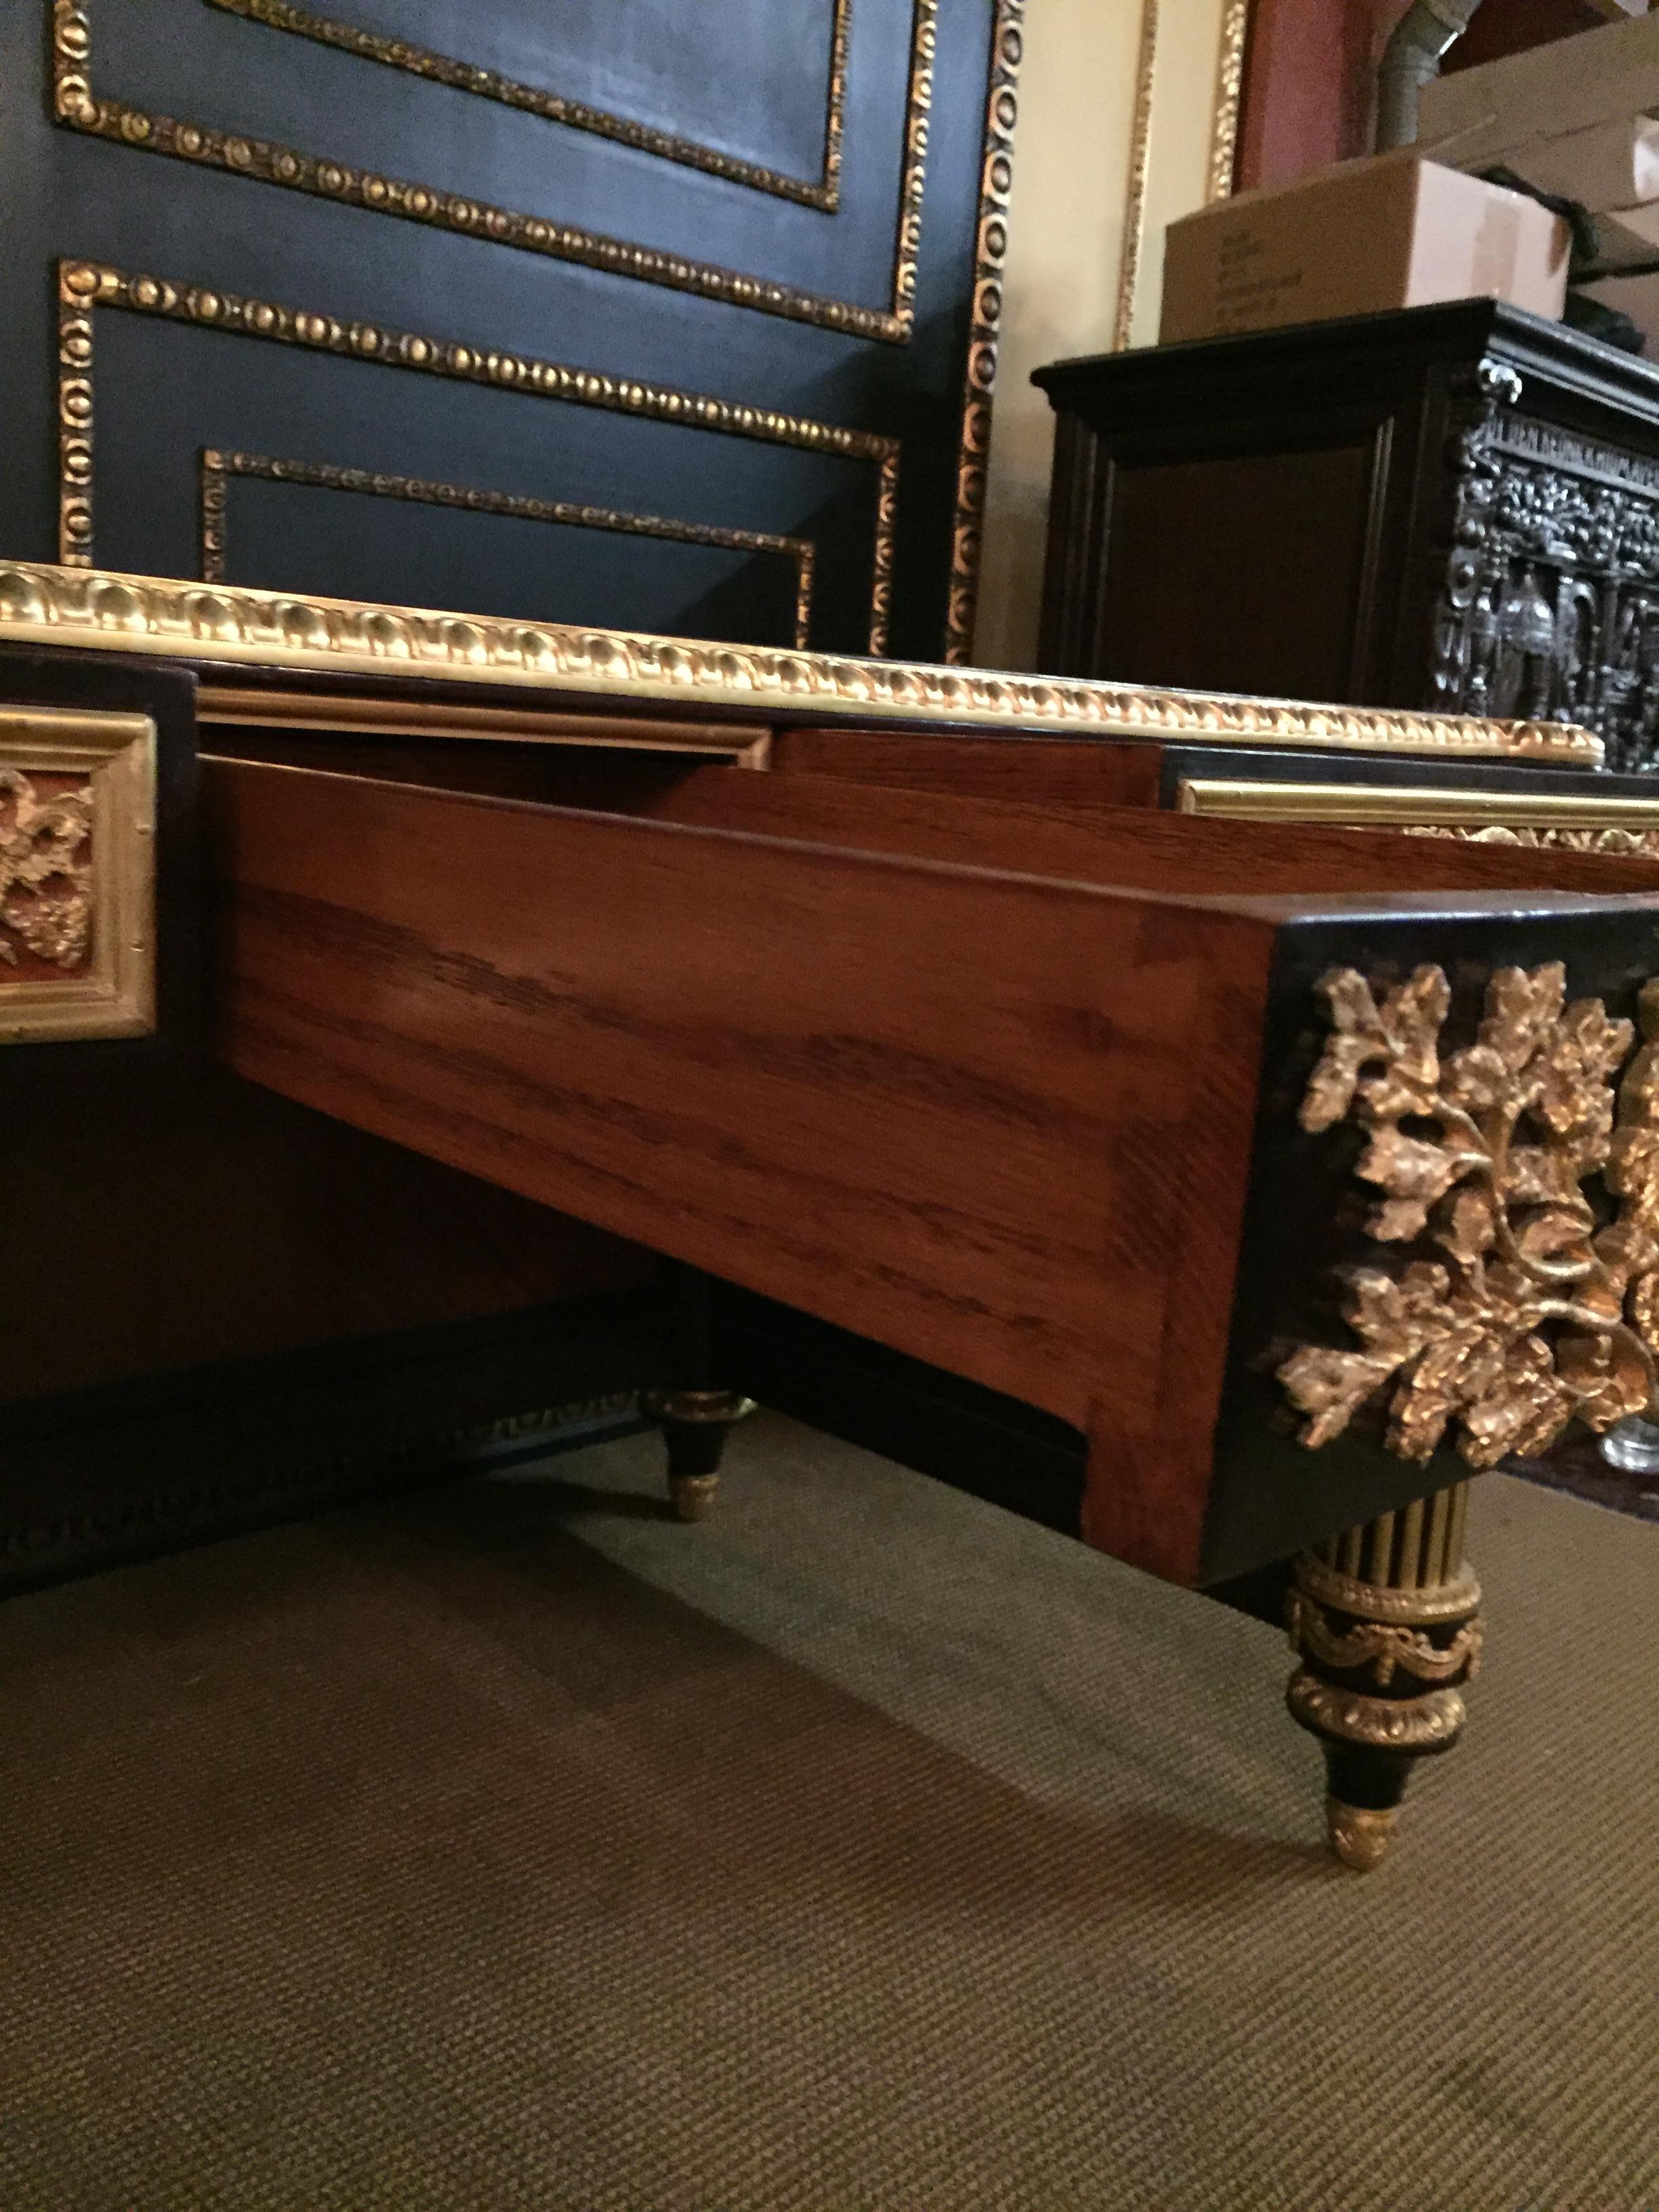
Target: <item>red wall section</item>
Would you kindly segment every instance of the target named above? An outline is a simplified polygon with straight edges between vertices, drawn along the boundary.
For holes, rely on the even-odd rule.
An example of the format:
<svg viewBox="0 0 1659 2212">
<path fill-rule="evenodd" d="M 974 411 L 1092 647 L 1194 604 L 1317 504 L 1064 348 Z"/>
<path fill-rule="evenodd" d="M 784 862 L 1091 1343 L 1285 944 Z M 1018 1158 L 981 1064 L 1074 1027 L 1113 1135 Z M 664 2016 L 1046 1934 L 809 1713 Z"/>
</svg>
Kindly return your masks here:
<svg viewBox="0 0 1659 2212">
<path fill-rule="evenodd" d="M 1376 70 L 1387 41 L 1407 0 L 1255 0 L 1244 70 L 1236 187 L 1285 185 L 1322 165 L 1370 150 Z M 1468 33 L 1448 52 L 1447 69 L 1471 66 L 1599 26 L 1608 18 L 1589 0 L 1483 0 Z"/>
</svg>

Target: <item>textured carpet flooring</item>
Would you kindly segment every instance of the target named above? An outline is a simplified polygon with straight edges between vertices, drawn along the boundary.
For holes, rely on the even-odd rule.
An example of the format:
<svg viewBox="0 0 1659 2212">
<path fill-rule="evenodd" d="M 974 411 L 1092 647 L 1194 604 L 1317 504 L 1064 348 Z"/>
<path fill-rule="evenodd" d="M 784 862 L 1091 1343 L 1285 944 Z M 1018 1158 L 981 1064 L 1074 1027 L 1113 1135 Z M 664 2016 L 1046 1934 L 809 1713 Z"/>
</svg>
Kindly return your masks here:
<svg viewBox="0 0 1659 2212">
<path fill-rule="evenodd" d="M 1421 1780 L 1395 1862 L 1370 1879 L 1346 1875 L 1320 1855 L 1317 1756 L 1279 1708 L 1289 1656 L 1271 1631 L 785 1422 L 763 1417 L 738 1436 L 719 1517 L 690 1530 L 659 1516 L 655 1443 L 632 1439 L 522 1474 L 240 1540 L 0 1607 L 0 2212 L 1651 2212 L 1659 2201 L 1659 1757 L 1655 1756 L 1659 1529 L 1501 1477 L 1477 1491 L 1471 1544 L 1488 1587 L 1494 1637 L 1466 1747 Z"/>
</svg>

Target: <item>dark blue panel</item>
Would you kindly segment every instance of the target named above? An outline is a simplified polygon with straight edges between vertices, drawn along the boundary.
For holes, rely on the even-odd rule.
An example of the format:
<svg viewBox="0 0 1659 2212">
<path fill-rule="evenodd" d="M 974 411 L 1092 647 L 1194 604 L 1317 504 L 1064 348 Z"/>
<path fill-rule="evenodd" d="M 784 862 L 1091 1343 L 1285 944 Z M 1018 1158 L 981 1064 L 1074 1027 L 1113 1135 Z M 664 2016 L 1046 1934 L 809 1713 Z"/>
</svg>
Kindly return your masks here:
<svg viewBox="0 0 1659 2212">
<path fill-rule="evenodd" d="M 325 200 L 52 126 L 46 108 L 46 0 L 10 0 L 0 11 L 0 545 L 49 558 L 56 544 L 54 259 L 72 256 L 477 347 L 506 350 L 899 438 L 903 445 L 891 651 L 927 655 L 940 647 L 976 204 L 991 0 L 951 0 L 939 41 L 913 332 L 905 344 L 883 343 Z M 195 453 L 209 444 L 814 539 L 820 550 L 814 645 L 857 652 L 867 636 L 876 484 L 872 465 L 103 310 L 96 317 L 95 557 L 103 566 L 195 571 Z M 840 211 L 832 215 L 232 15 L 200 0 L 91 0 L 94 91 L 188 121 L 238 130 L 872 308 L 889 307 L 914 12 L 910 0 L 853 0 Z M 330 11 L 802 176 L 820 167 L 833 10 L 823 0 L 574 0 L 562 5 L 338 0 Z M 379 501 L 339 521 L 343 496 L 238 485 L 230 577 L 368 596 L 409 594 L 487 611 L 525 605 L 594 623 L 778 638 L 780 562 L 542 528 L 534 556 L 514 550 L 536 526 L 421 513 Z"/>
</svg>

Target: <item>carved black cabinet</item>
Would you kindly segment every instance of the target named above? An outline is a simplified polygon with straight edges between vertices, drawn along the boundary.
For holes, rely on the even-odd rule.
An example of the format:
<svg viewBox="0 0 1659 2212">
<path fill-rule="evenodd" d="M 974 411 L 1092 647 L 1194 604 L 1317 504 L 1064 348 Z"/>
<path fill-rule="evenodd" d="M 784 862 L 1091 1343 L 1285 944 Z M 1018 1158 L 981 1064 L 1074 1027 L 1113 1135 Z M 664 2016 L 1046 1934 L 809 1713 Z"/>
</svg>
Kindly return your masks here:
<svg viewBox="0 0 1659 2212">
<path fill-rule="evenodd" d="M 1609 766 L 1659 770 L 1659 368 L 1557 325 L 1487 300 L 1060 363 L 1036 372 L 1058 416 L 1041 665 L 1050 672 L 1589 724 L 1607 740 Z"/>
</svg>

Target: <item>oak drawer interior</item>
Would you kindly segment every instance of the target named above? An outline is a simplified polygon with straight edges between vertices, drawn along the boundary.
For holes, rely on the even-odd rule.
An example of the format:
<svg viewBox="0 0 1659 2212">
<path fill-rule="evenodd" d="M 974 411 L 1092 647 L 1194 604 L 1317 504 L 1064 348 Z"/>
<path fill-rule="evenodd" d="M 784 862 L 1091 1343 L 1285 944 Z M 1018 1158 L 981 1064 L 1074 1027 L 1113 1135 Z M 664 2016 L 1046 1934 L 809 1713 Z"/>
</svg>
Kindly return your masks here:
<svg viewBox="0 0 1659 2212">
<path fill-rule="evenodd" d="M 1230 820 L 1184 814 L 1148 805 L 1119 805 L 855 781 L 849 774 L 765 772 L 664 755 L 485 742 L 421 744 L 285 733 L 272 746 L 240 750 L 235 757 L 385 781 L 667 821 L 1176 894 L 1256 895 L 1417 890 L 1635 892 L 1659 887 L 1659 857 L 1420 836 L 1400 829 L 1351 829 L 1314 822 Z M 1072 744 L 1052 750 L 1133 757 L 1149 749 Z M 958 752 L 1011 750 L 965 739 Z M 893 739 L 871 740 L 898 753 Z"/>
</svg>

